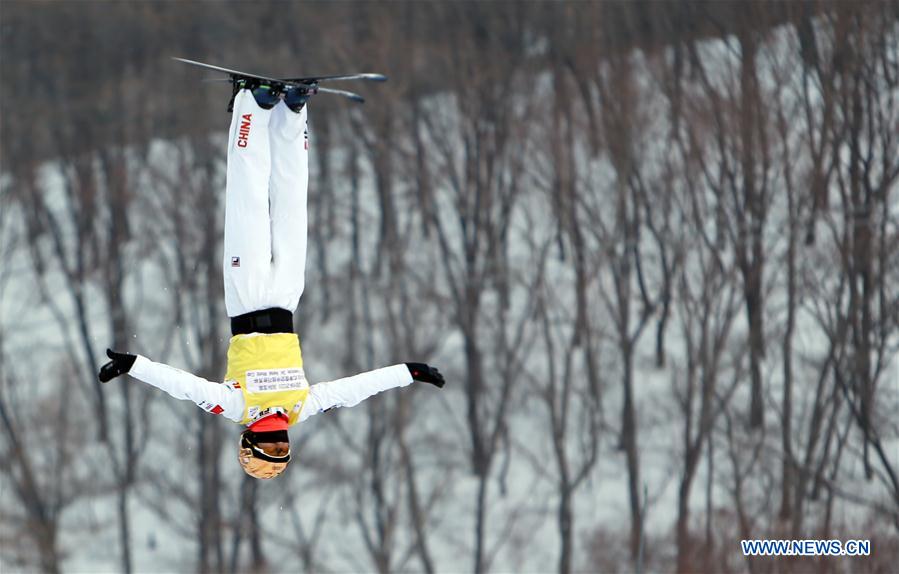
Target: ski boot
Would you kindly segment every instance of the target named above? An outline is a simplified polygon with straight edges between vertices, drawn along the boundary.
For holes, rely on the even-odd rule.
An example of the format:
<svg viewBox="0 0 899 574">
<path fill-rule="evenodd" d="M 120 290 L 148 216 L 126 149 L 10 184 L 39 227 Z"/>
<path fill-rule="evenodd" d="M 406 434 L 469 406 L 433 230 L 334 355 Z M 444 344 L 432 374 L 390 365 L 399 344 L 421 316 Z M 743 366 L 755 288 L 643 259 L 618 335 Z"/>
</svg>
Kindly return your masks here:
<svg viewBox="0 0 899 574">
<path fill-rule="evenodd" d="M 317 89 L 316 85 L 294 85 L 292 86 L 285 86 L 284 97 L 284 101 L 290 110 L 296 113 L 300 112 L 309 98 L 316 93 Z"/>
<path fill-rule="evenodd" d="M 285 88 L 283 84 L 264 83 L 254 79 L 238 78 L 233 81 L 233 89 L 232 96 L 229 102 L 227 112 L 232 112 L 235 97 L 239 91 L 246 89 L 250 90 L 257 104 L 263 109 L 267 110 L 273 108 L 278 102 Z"/>
</svg>

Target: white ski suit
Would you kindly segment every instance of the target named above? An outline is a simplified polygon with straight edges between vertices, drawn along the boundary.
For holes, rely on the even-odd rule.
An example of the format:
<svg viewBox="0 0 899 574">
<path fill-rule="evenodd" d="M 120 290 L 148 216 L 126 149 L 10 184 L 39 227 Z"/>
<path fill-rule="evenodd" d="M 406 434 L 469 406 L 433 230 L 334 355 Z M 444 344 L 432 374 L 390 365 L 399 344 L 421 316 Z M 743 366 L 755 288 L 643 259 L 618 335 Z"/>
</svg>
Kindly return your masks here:
<svg viewBox="0 0 899 574">
<path fill-rule="evenodd" d="M 281 102 L 269 111 L 259 107 L 249 90 L 241 90 L 235 97 L 229 136 L 223 271 L 225 302 L 229 318 L 264 309 L 279 308 L 295 312 L 303 292 L 307 242 L 307 205 L 308 170 L 307 105 L 297 114 Z M 129 373 L 134 377 L 162 390 L 177 399 L 190 400 L 207 411 L 237 422 L 247 419 L 244 393 L 235 382 L 215 383 L 139 355 Z M 412 378 L 407 366 L 400 364 L 349 377 L 312 385 L 299 414 L 298 422 L 330 408 L 353 406 L 378 392 L 411 384 Z M 299 368 L 304 386 L 306 377 Z"/>
</svg>

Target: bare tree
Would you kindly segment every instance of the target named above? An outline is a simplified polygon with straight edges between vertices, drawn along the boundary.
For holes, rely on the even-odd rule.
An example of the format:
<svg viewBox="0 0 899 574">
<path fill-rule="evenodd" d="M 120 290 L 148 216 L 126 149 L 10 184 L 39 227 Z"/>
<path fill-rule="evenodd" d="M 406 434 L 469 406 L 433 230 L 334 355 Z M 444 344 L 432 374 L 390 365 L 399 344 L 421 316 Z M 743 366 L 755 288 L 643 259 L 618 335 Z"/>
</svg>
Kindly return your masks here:
<svg viewBox="0 0 899 574">
<path fill-rule="evenodd" d="M 866 479 L 870 481 L 875 477 L 875 461 L 880 470 L 879 476 L 895 501 L 899 504 L 899 477 L 897 463 L 883 446 L 874 399 L 888 363 L 895 353 L 895 336 L 898 325 L 894 294 L 889 287 L 892 282 L 890 245 L 895 236 L 895 213 L 891 213 L 890 198 L 899 177 L 899 150 L 895 136 L 895 126 L 899 120 L 899 102 L 896 95 L 899 84 L 899 64 L 895 59 L 897 47 L 884 40 L 894 28 L 881 18 L 890 12 L 885 7 L 881 13 L 855 14 L 839 13 L 838 29 L 849 38 L 837 68 L 839 109 L 832 153 L 838 166 L 834 177 L 842 218 L 828 218 L 833 240 L 838 249 L 841 274 L 845 278 L 831 308 L 839 326 L 830 344 L 837 359 L 832 362 L 833 375 L 862 436 L 862 460 Z"/>
<path fill-rule="evenodd" d="M 683 464 L 678 487 L 678 509 L 676 530 L 677 554 L 677 572 L 693 571 L 693 546 L 690 533 L 691 498 L 693 482 L 707 445 L 712 441 L 715 421 L 723 409 L 727 409 L 734 387 L 720 389 L 720 380 L 726 376 L 729 361 L 737 364 L 740 360 L 739 354 L 731 359 L 731 331 L 740 306 L 734 286 L 734 270 L 722 267 L 716 253 L 709 253 L 707 245 L 699 238 L 684 266 L 693 272 L 680 274 L 677 295 L 680 311 L 677 315 L 685 347 L 685 368 L 682 373 L 674 375 L 675 381 L 683 378 L 683 383 L 675 385 L 675 395 L 682 414 L 683 434 L 682 438 Z M 706 201 L 693 199 L 687 208 L 694 229 L 702 229 L 710 219 L 704 210 L 698 211 L 694 208 L 707 205 Z M 690 190 L 687 194 L 706 193 L 703 188 Z"/>
<path fill-rule="evenodd" d="M 578 122 L 581 109 L 571 96 L 574 83 L 563 61 L 572 55 L 563 40 L 566 21 L 549 13 L 547 30 L 559 32 L 553 39 L 551 52 L 554 80 L 551 101 L 537 127 L 541 136 L 534 138 L 546 145 L 534 147 L 534 157 L 530 162 L 535 187 L 545 194 L 543 200 L 551 207 L 555 217 L 548 222 L 542 220 L 540 209 L 527 213 L 529 234 L 523 240 L 531 257 L 532 286 L 528 290 L 541 336 L 530 345 L 543 351 L 542 368 L 528 375 L 546 410 L 548 434 L 555 462 L 554 482 L 558 497 L 556 517 L 559 542 L 558 572 L 571 573 L 575 559 L 575 494 L 586 482 L 599 459 L 603 413 L 599 353 L 599 340 L 603 334 L 590 303 L 590 294 L 598 288 L 594 271 L 601 264 L 590 247 L 588 234 L 583 230 L 591 224 L 583 210 L 584 176 L 580 171 L 578 157 L 585 142 L 591 139 L 590 124 L 585 128 Z M 549 222 L 558 231 L 543 238 L 538 232 Z M 567 280 L 569 272 L 573 273 L 570 293 L 566 294 Z M 539 474 L 547 472 L 540 463 Z M 569 302 L 574 301 L 572 314 Z"/>
<path fill-rule="evenodd" d="M 630 547 L 632 559 L 636 559 L 643 530 L 643 521 L 641 495 L 643 485 L 640 470 L 637 409 L 636 405 L 634 363 L 637 344 L 655 310 L 656 298 L 647 285 L 642 260 L 643 211 L 639 191 L 645 185 L 639 167 L 637 152 L 640 113 L 634 108 L 638 101 L 631 61 L 626 57 L 610 59 L 594 76 L 594 84 L 603 104 L 600 119 L 609 160 L 614 172 L 613 195 L 607 200 L 615 206 L 608 224 L 603 220 L 604 204 L 592 204 L 588 217 L 596 223 L 592 230 L 605 256 L 612 283 L 612 295 L 600 291 L 615 329 L 615 339 L 622 369 L 622 392 L 620 446 L 625 455 L 631 516 Z"/>
<path fill-rule="evenodd" d="M 436 255 L 442 267 L 439 279 L 448 287 L 445 295 L 451 320 L 464 342 L 464 384 L 472 470 L 477 478 L 473 570 L 479 574 L 488 568 L 487 524 L 488 490 L 494 462 L 508 432 L 507 420 L 514 382 L 520 374 L 526 316 L 512 321 L 508 314 L 512 285 L 507 256 L 513 211 L 521 194 L 521 176 L 525 155 L 520 147 L 526 141 L 528 109 L 526 101 L 514 107 L 508 103 L 524 92 L 520 83 L 521 43 L 524 39 L 516 25 L 516 13 L 506 8 L 484 6 L 468 11 L 452 5 L 440 11 L 448 22 L 446 34 L 454 62 L 447 66 L 455 87 L 452 106 L 443 107 L 439 115 L 423 117 L 429 145 L 432 150 L 428 177 L 441 200 L 441 210 L 434 201 L 426 205 L 425 222 L 435 234 L 438 247 Z M 501 49 L 510 59 L 483 63 L 479 54 Z M 484 27 L 488 18 L 495 33 L 488 34 Z"/>
<path fill-rule="evenodd" d="M 12 486 L 12 493 L 21 508 L 21 512 L 14 512 L 11 517 L 15 517 L 19 533 L 35 547 L 41 570 L 52 573 L 61 572 L 61 549 L 59 545 L 59 522 L 62 512 L 71 501 L 69 493 L 61 490 L 58 480 L 41 480 L 39 476 L 52 477 L 52 473 L 41 472 L 35 467 L 46 461 L 35 460 L 35 450 L 26 448 L 19 431 L 26 424 L 7 404 L 7 400 L 0 395 L 0 421 L 5 439 L 3 453 L 10 464 L 4 466 L 3 473 Z M 2 374 L 2 382 L 4 387 L 20 384 L 15 375 L 4 370 Z M 58 443 L 56 453 L 62 450 L 62 445 Z M 20 559 L 23 565 L 28 564 L 24 559 Z M 57 466 L 56 472 L 63 470 Z"/>
</svg>

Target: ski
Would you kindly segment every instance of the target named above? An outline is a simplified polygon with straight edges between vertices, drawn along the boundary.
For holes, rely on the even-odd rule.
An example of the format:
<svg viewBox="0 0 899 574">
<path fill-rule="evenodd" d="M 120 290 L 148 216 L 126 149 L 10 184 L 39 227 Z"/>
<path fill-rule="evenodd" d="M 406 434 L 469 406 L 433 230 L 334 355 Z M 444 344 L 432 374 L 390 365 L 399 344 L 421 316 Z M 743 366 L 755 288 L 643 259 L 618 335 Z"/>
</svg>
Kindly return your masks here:
<svg viewBox="0 0 899 574">
<path fill-rule="evenodd" d="M 379 82 L 383 82 L 388 79 L 385 75 L 374 73 L 358 73 L 356 74 L 322 76 L 318 76 L 282 79 L 281 81 L 297 82 L 302 83 L 326 81 L 340 81 L 361 80 Z"/>
<path fill-rule="evenodd" d="M 337 75 L 312 76 L 289 78 L 277 78 L 244 72 L 197 61 L 176 57 L 171 58 L 177 61 L 228 75 L 229 79 L 223 78 L 219 81 L 228 81 L 233 82 L 242 79 L 251 79 L 268 82 L 275 85 L 292 86 L 301 86 L 307 88 L 311 94 L 322 93 L 338 95 L 359 103 L 364 103 L 364 98 L 358 94 L 347 90 L 320 87 L 319 82 L 360 80 L 382 82 L 388 80 L 385 75 L 373 73 L 361 73 Z M 209 79 L 214 82 L 220 79 Z"/>
<path fill-rule="evenodd" d="M 342 96 L 359 103 L 364 103 L 364 98 L 356 93 L 350 91 L 323 87 L 319 87 L 315 90 L 319 93 L 328 93 Z"/>
</svg>

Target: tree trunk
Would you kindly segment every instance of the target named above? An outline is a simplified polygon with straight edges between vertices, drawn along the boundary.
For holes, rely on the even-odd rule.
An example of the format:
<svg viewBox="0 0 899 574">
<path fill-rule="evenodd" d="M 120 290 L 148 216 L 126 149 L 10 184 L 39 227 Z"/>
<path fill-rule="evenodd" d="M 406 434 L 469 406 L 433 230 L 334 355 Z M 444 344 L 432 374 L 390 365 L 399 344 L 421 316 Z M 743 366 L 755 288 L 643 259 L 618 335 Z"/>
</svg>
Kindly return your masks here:
<svg viewBox="0 0 899 574">
<path fill-rule="evenodd" d="M 690 514 L 689 505 L 689 501 L 693 475 L 683 477 L 679 488 L 678 497 L 678 514 L 676 526 L 676 538 L 677 556 L 676 571 L 680 574 L 685 574 L 693 571 L 692 558 L 692 545 L 689 532 L 689 518 Z"/>
<path fill-rule="evenodd" d="M 797 302 L 796 289 L 796 258 L 798 217 L 794 217 L 792 186 L 787 190 L 790 216 L 787 262 L 787 316 L 782 348 L 784 385 L 781 427 L 782 431 L 781 437 L 783 454 L 781 465 L 782 469 L 781 500 L 779 514 L 779 518 L 784 521 L 790 520 L 793 508 L 791 495 L 793 491 L 794 475 L 794 458 L 792 446 L 792 404 L 793 396 L 792 342 Z"/>
<path fill-rule="evenodd" d="M 622 410 L 622 445 L 625 451 L 628 476 L 628 487 L 631 518 L 630 547 L 632 559 L 637 559 L 642 528 L 642 518 L 640 492 L 640 474 L 637 433 L 635 408 L 633 402 L 633 362 L 632 349 L 630 343 L 624 343 L 622 350 L 622 357 L 624 361 L 624 394 Z"/>
<path fill-rule="evenodd" d="M 560 490 L 560 499 L 558 511 L 558 523 L 561 549 L 559 559 L 559 574 L 570 574 L 572 570 L 573 538 L 573 534 L 572 530 L 573 524 L 572 499 L 572 493 L 570 485 L 561 485 Z"/>
<path fill-rule="evenodd" d="M 476 298 L 475 294 L 469 292 L 469 307 L 463 311 L 468 315 L 466 320 L 470 326 L 465 338 L 465 348 L 469 387 L 467 392 L 469 429 L 472 445 L 472 466 L 478 481 L 478 486 L 476 502 L 474 570 L 475 574 L 481 574 L 484 570 L 484 552 L 486 529 L 486 501 L 492 453 L 488 451 L 484 436 L 485 429 L 482 428 L 482 422 L 479 412 L 479 402 L 484 396 L 481 361 L 481 353 L 475 333 L 476 309 L 471 303 L 472 298 Z"/>
<path fill-rule="evenodd" d="M 756 180 L 755 135 L 759 97 L 756 73 L 756 62 L 757 44 L 754 31 L 747 29 L 740 34 L 741 60 L 740 91 L 741 167 L 743 179 L 743 207 L 737 210 L 739 221 L 738 250 L 744 285 L 744 292 L 749 330 L 751 390 L 749 423 L 752 428 L 762 428 L 764 421 L 764 403 L 761 364 L 764 356 L 763 299 L 763 269 L 764 253 L 762 239 L 765 206 Z"/>
<path fill-rule="evenodd" d="M 485 571 L 484 556 L 486 521 L 486 505 L 488 482 L 488 476 L 484 473 L 478 475 L 478 486 L 476 504 L 475 543 L 474 566 L 473 570 L 475 574 L 481 574 Z"/>
</svg>

